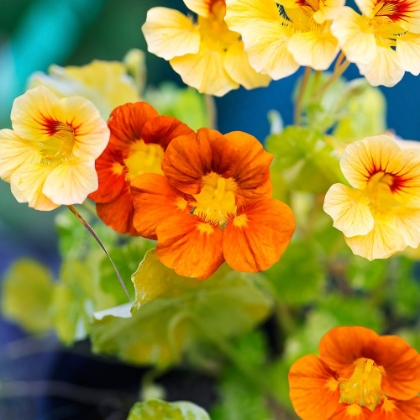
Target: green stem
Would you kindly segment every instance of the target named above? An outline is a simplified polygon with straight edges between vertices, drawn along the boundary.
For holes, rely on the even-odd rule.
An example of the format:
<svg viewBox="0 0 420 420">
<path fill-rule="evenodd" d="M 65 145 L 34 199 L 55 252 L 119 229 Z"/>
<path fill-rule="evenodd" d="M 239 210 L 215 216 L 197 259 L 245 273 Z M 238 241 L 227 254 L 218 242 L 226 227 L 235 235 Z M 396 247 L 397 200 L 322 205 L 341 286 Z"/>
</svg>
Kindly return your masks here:
<svg viewBox="0 0 420 420">
<path fill-rule="evenodd" d="M 305 90 L 308 82 L 311 71 L 311 67 L 306 67 L 305 70 L 303 77 L 301 81 L 295 107 L 294 117 L 294 121 L 295 125 L 301 125 L 302 104 Z"/>
</svg>

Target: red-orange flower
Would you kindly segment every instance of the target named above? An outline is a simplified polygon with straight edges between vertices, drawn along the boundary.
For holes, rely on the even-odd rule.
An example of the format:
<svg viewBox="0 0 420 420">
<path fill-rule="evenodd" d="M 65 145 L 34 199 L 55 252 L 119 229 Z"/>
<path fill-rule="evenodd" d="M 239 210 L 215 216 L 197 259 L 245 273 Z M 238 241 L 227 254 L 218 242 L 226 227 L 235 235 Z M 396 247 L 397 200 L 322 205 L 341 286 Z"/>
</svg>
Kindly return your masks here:
<svg viewBox="0 0 420 420">
<path fill-rule="evenodd" d="M 130 182 L 138 175 L 148 173 L 163 173 L 161 167 L 164 152 L 172 139 L 180 135 L 194 133 L 189 127 L 174 118 L 167 116 L 159 116 L 156 110 L 146 102 L 126 103 L 114 109 L 110 116 L 108 123 L 111 134 L 109 144 L 103 153 L 96 161 L 96 168 L 99 180 L 99 189 L 88 197 L 97 203 L 97 214 L 108 225 L 118 232 L 139 235 L 133 226 L 134 209 L 130 189 Z"/>
<path fill-rule="evenodd" d="M 196 133 L 180 136 L 173 140 L 166 150 L 162 165 L 163 174 L 142 175 L 132 180 L 131 188 L 135 209 L 134 226 L 142 236 L 158 239 L 157 255 L 162 262 L 180 275 L 202 279 L 210 276 L 225 261 L 233 268 L 239 271 L 254 272 L 265 270 L 278 260 L 290 241 L 295 225 L 293 214 L 290 208 L 280 201 L 271 199 L 271 186 L 269 168 L 272 157 L 254 137 L 240 131 L 223 135 L 216 131 L 202 128 Z"/>
<path fill-rule="evenodd" d="M 420 355 L 402 339 L 396 336 L 379 336 L 372 330 L 361 327 L 339 327 L 331 330 L 320 340 L 319 351 L 320 357 L 309 355 L 300 359 L 293 364 L 289 373 L 290 397 L 296 412 L 304 420 L 415 420 L 420 418 Z"/>
</svg>

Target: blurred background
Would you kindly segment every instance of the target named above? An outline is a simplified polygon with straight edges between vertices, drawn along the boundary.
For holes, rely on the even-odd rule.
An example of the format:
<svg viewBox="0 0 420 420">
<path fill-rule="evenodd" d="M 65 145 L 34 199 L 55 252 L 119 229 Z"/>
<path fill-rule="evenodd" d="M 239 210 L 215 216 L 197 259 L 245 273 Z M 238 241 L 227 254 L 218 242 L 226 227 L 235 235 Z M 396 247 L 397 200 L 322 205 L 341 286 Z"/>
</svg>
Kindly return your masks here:
<svg viewBox="0 0 420 420">
<path fill-rule="evenodd" d="M 187 12 L 182 0 L 0 0 L 0 128 L 10 128 L 10 112 L 14 98 L 25 92 L 28 77 L 35 71 L 46 71 L 50 65 L 84 65 L 95 59 L 120 61 L 129 49 L 136 48 L 146 51 L 146 45 L 140 29 L 145 20 L 147 10 L 154 6 L 166 6 Z M 50 351 L 41 353 L 31 348 L 22 331 L 6 320 L 0 318 L 0 379 L 29 380 L 62 379 L 73 373 L 73 383 L 112 388 L 135 388 L 143 371 L 110 363 L 106 365 L 105 374 L 102 362 L 86 361 L 85 357 L 53 352 L 57 343 L 52 341 Z M 59 264 L 56 236 L 53 224 L 54 212 L 44 213 L 31 210 L 24 204 L 18 204 L 12 195 L 8 184 L 0 181 L 0 278 L 14 259 L 24 256 L 33 257 L 47 264 L 55 272 Z M 291 98 L 294 85 L 302 70 L 293 76 L 273 83 L 267 88 L 247 92 L 242 88 L 216 100 L 218 115 L 218 129 L 222 132 L 237 130 L 249 132 L 262 141 L 269 134 L 268 111 L 274 109 L 279 111 L 286 125 L 291 123 L 293 114 Z M 387 126 L 402 138 L 420 140 L 420 80 L 407 73 L 402 82 L 392 89 L 382 89 L 387 99 Z M 82 405 L 85 411 L 81 414 L 81 406 L 59 399 L 47 402 L 34 390 L 28 390 L 35 398 L 0 400 L 0 420 L 9 419 L 109 418 L 104 414 Z M 169 79 L 182 86 L 182 80 L 163 59 L 147 54 L 148 85 L 157 85 Z M 212 399 L 211 390 L 203 386 L 203 392 L 196 402 L 206 407 Z M 350 80 L 359 76 L 357 69 L 353 64 L 344 75 Z M 198 379 L 186 377 L 185 389 L 196 388 Z M 187 393 L 174 398 L 188 399 Z"/>
</svg>

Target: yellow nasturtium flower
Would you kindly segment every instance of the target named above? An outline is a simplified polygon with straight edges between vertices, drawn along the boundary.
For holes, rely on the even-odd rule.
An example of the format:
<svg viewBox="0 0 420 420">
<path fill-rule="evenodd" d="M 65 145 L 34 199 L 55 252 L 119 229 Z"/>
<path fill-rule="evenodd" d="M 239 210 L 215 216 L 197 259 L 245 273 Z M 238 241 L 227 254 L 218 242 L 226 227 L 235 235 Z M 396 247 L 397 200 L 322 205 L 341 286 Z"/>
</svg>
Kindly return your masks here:
<svg viewBox="0 0 420 420">
<path fill-rule="evenodd" d="M 392 87 L 401 80 L 406 70 L 414 75 L 420 74 L 420 6 L 418 0 L 355 0 L 361 12 L 362 16 L 349 7 L 344 6 L 330 28 L 338 39 L 341 47 L 348 60 L 356 64 L 361 74 L 374 86 L 382 85 Z"/>
<path fill-rule="evenodd" d="M 401 149 L 394 140 L 384 134 L 358 141 L 347 146 L 340 160 L 341 169 L 351 187 L 335 183 L 326 194 L 323 210 L 332 217 L 335 227 L 343 232 L 347 243 L 354 253 L 370 260 L 389 257 L 393 254 L 408 247 L 416 248 L 420 242 L 420 148 Z"/>
<path fill-rule="evenodd" d="M 331 20 L 344 4 L 344 0 L 227 0 L 226 21 L 230 29 L 241 34 L 251 65 L 259 72 L 269 75 L 275 80 L 286 77 L 294 73 L 300 65 L 309 66 L 317 70 L 326 70 L 331 64 L 336 56 L 339 49 L 337 40 L 330 31 Z"/>
<path fill-rule="evenodd" d="M 172 67 L 181 77 L 186 84 L 196 88 L 199 92 L 218 96 L 222 96 L 229 91 L 237 88 L 241 85 L 248 89 L 269 85 L 270 80 L 268 76 L 257 73 L 251 66 L 239 34 L 229 30 L 224 20 L 226 7 L 225 0 L 183 0 L 189 9 L 198 15 L 197 24 L 177 10 L 160 7 L 153 8 L 148 11 L 147 19 L 142 28 L 150 52 L 169 61 Z"/>
<path fill-rule="evenodd" d="M 109 130 L 106 123 L 100 116 L 98 111 L 91 102 L 81 97 L 58 98 L 45 85 L 29 90 L 23 95 L 15 99 L 11 114 L 13 130 L 6 129 L 0 130 L 0 177 L 11 185 L 12 192 L 18 202 L 27 202 L 29 206 L 39 210 L 51 210 L 61 205 L 69 205 L 82 203 L 90 193 L 98 189 L 98 179 L 95 167 L 95 161 L 106 147 L 109 139 Z"/>
</svg>

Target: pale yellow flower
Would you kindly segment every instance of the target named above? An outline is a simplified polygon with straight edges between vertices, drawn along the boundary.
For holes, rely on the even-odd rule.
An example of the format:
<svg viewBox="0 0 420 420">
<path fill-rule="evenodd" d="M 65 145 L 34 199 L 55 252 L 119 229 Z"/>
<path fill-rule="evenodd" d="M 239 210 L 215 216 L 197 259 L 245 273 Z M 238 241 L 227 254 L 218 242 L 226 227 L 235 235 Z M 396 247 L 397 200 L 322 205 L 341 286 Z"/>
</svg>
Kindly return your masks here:
<svg viewBox="0 0 420 420">
<path fill-rule="evenodd" d="M 137 81 L 127 74 L 129 72 L 134 73 L 134 78 L 144 67 L 144 60 L 143 53 L 138 50 L 131 50 L 127 55 L 127 63 L 115 61 L 111 62 L 95 60 L 88 64 L 80 67 L 76 66 L 61 67 L 54 65 L 50 66 L 48 75 L 41 72 L 37 72 L 32 75 L 29 81 L 29 89 L 42 85 L 49 87 L 58 97 L 81 96 L 92 102 L 99 111 L 103 118 L 107 119 L 113 109 L 128 102 L 136 102 L 140 100 L 138 84 L 142 85 L 142 80 Z"/>
<path fill-rule="evenodd" d="M 378 258 L 386 258 L 408 246 L 415 248 L 420 244 L 420 148 L 401 149 L 394 140 L 384 135 L 364 139 L 351 144 L 347 147 L 340 160 L 341 169 L 351 187 L 335 183 L 326 194 L 323 210 L 333 218 L 334 226 L 343 232 L 347 243 L 355 254 L 371 260 Z"/>
<path fill-rule="evenodd" d="M 87 195 L 98 188 L 98 180 L 95 168 L 95 160 L 105 148 L 109 139 L 109 130 L 106 123 L 100 116 L 98 111 L 91 102 L 81 97 L 58 98 L 47 87 L 41 86 L 27 91 L 24 95 L 15 99 L 11 114 L 13 130 L 0 130 L 0 177 L 11 184 L 12 193 L 19 202 L 27 202 L 29 206 L 39 210 L 51 210 L 61 205 L 69 205 L 81 203 L 86 199 Z"/>
<path fill-rule="evenodd" d="M 337 40 L 330 31 L 331 20 L 344 4 L 344 0 L 284 0 L 280 1 L 266 0 L 227 0 L 226 21 L 230 29 L 241 34 L 251 65 L 259 72 L 270 75 L 275 80 L 286 77 L 294 73 L 300 65 L 309 66 L 317 70 L 326 70 L 331 64 L 335 58 L 339 49 Z"/>
<path fill-rule="evenodd" d="M 331 26 L 331 30 L 338 39 L 341 47 L 348 60 L 356 64 L 361 74 L 374 86 L 382 85 L 390 87 L 400 82 L 406 70 L 416 76 L 420 73 L 420 6 L 418 0 L 384 0 L 380 1 L 366 0 L 355 0 L 361 12 L 362 16 L 349 7 L 343 7 Z"/>
<path fill-rule="evenodd" d="M 151 8 L 148 12 L 146 22 L 142 28 L 150 52 L 169 61 L 172 67 L 181 77 L 186 84 L 196 88 L 199 92 L 218 96 L 222 96 L 230 90 L 237 89 L 240 85 L 248 89 L 269 85 L 270 79 L 267 75 L 258 74 L 251 66 L 239 34 L 229 30 L 224 20 L 226 7 L 225 0 L 183 0 L 187 7 L 199 16 L 196 23 L 178 11 L 162 7 Z"/>
</svg>

